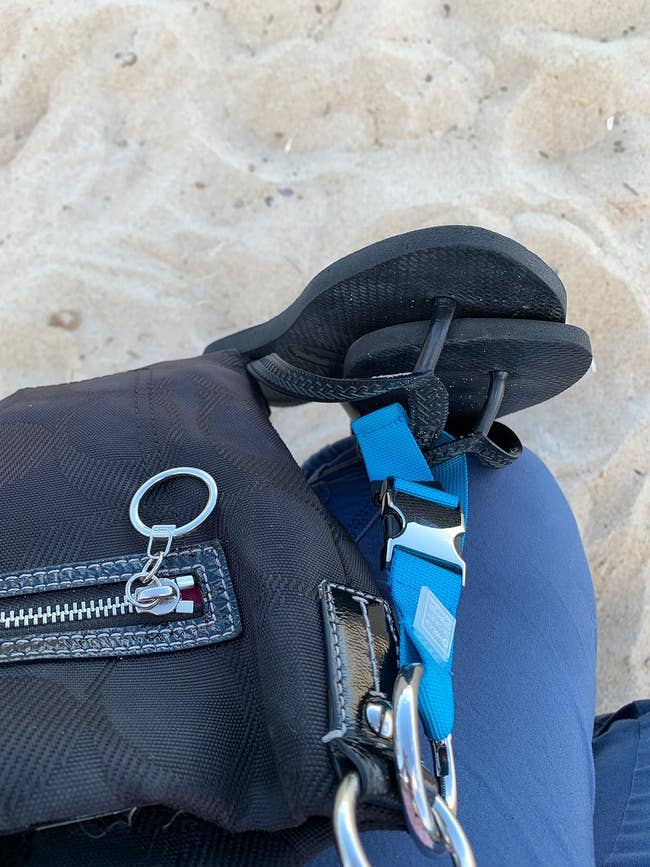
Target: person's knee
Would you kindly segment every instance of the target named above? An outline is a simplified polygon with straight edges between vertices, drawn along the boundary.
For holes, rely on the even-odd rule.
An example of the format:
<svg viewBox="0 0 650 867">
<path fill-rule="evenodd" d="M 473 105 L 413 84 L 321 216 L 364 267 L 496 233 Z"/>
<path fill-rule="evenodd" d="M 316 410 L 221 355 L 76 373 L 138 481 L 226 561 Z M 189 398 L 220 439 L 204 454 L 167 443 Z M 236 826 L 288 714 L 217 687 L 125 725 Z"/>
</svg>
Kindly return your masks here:
<svg viewBox="0 0 650 867">
<path fill-rule="evenodd" d="M 482 582 L 494 583 L 499 593 L 510 592 L 517 595 L 524 591 L 531 604 L 551 604 L 551 599 L 573 608 L 582 622 L 595 632 L 595 606 L 592 582 L 578 528 L 572 511 L 559 485 L 549 469 L 534 453 L 525 450 L 521 458 L 506 469 L 492 470 L 470 460 L 469 485 L 469 511 L 465 551 L 468 564 L 468 575 L 477 574 Z"/>
</svg>

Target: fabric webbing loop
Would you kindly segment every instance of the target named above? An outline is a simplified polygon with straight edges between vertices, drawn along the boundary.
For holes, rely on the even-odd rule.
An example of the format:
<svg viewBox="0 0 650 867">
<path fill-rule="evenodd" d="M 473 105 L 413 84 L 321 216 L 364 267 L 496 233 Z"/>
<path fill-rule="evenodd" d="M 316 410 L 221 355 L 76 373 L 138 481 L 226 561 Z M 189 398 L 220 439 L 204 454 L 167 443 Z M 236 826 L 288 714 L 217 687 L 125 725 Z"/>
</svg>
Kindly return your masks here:
<svg viewBox="0 0 650 867">
<path fill-rule="evenodd" d="M 391 555 L 386 562 L 387 578 L 402 630 L 401 665 L 423 661 L 424 672 L 420 689 L 421 714 L 428 736 L 440 742 L 452 732 L 454 719 L 452 676 L 454 633 L 457 609 L 464 577 L 458 567 L 459 555 L 448 548 L 449 556 L 442 554 L 436 538 L 437 532 L 449 541 L 456 531 L 462 547 L 462 519 L 468 515 L 468 482 L 466 457 L 461 455 L 430 468 L 409 427 L 406 412 L 400 404 L 393 404 L 356 419 L 352 425 L 371 483 L 380 484 L 388 480 L 395 510 L 402 520 L 402 532 L 392 536 Z M 440 442 L 452 439 L 447 433 Z M 414 532 L 407 532 L 413 524 Z"/>
</svg>

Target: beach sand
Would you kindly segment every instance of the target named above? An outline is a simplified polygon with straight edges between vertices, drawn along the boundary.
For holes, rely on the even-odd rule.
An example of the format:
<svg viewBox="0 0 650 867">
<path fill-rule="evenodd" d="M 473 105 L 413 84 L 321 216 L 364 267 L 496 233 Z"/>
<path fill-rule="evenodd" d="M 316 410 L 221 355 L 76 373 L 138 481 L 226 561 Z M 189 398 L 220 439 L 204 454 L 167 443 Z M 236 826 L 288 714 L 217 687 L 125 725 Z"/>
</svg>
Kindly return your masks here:
<svg viewBox="0 0 650 867">
<path fill-rule="evenodd" d="M 554 469 L 577 515 L 592 568 L 600 608 L 599 707 L 606 710 L 650 692 L 650 594 L 646 562 L 648 525 L 650 157 L 650 5 L 644 0 L 614 0 L 608 3 L 515 0 L 427 2 L 260 2 L 104 2 L 61 0 L 0 5 L 0 392 L 5 396 L 19 387 L 94 376 L 169 358 L 198 354 L 210 340 L 279 312 L 321 267 L 366 243 L 416 227 L 448 223 L 478 224 L 512 236 L 539 254 L 557 270 L 569 291 L 569 320 L 590 331 L 595 355 L 594 369 L 570 392 L 511 421 L 521 436 Z M 273 417 L 298 459 L 347 430 L 347 418 L 338 407 L 311 406 L 278 413 Z"/>
</svg>

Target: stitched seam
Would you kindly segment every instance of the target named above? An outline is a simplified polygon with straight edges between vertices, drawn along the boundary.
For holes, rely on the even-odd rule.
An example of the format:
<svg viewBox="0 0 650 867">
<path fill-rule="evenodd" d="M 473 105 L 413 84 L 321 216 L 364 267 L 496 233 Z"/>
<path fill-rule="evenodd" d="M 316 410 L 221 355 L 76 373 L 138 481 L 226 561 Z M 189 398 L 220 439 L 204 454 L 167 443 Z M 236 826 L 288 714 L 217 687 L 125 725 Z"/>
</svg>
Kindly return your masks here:
<svg viewBox="0 0 650 867">
<path fill-rule="evenodd" d="M 399 653 L 399 638 L 396 629 L 391 609 L 384 599 L 354 589 L 338 583 L 328 582 L 327 586 L 343 590 L 353 596 L 363 597 L 365 599 L 380 603 L 384 608 L 391 632 L 396 645 L 396 648 Z"/>
<path fill-rule="evenodd" d="M 14 650 L 2 655 L 6 659 L 10 659 L 41 655 L 45 658 L 68 658 L 76 656 L 91 657 L 94 652 L 104 653 L 108 651 L 119 652 L 119 655 L 133 655 L 140 654 L 144 651 L 155 652 L 162 650 L 170 650 L 188 647 L 196 647 L 211 642 L 214 638 L 225 639 L 234 633 L 233 628 L 223 632 L 213 631 L 204 636 L 195 636 L 177 640 L 173 640 L 149 642 L 135 646 L 129 645 L 122 647 L 112 642 L 101 647 L 69 649 L 59 649 L 50 651 L 38 647 L 21 650 Z M 97 632 L 93 638 L 110 637 Z M 141 633 L 133 633 L 137 638 Z"/>
<path fill-rule="evenodd" d="M 234 613 L 225 579 L 225 575 L 222 567 L 220 558 L 218 556 L 218 573 L 220 577 L 220 581 L 228 613 L 228 619 L 233 630 L 235 628 Z M 212 605 L 212 600 L 211 589 L 206 576 L 206 588 Z"/>
<path fill-rule="evenodd" d="M 216 568 L 228 612 L 227 617 L 232 630 L 235 628 L 233 611 L 227 586 L 225 581 L 225 577 L 218 551 L 214 547 L 210 546 L 202 550 L 215 554 Z M 200 564 L 199 574 L 203 584 L 212 616 L 216 620 L 217 614 L 209 581 L 203 564 Z M 191 552 L 191 556 L 196 556 L 196 552 Z M 193 624 L 198 626 L 200 624 Z M 201 549 L 197 552 L 200 553 Z"/>
<path fill-rule="evenodd" d="M 132 572 L 121 572 L 117 575 L 103 576 L 90 576 L 83 578 L 48 581 L 34 585 L 30 583 L 31 579 L 38 578 L 46 579 L 69 572 L 84 572 L 92 570 L 103 571 L 129 566 L 141 568 L 148 558 L 143 556 L 130 558 L 118 558 L 111 560 L 92 562 L 75 566 L 58 567 L 48 570 L 40 570 L 22 573 L 18 575 L 8 575 L 0 577 L 0 582 L 14 581 L 19 583 L 20 587 L 8 588 L 0 588 L 0 596 L 22 595 L 43 590 L 65 589 L 73 586 L 92 585 L 99 583 L 115 583 L 131 576 Z M 214 546 L 204 546 L 170 552 L 165 559 L 193 556 L 198 556 L 204 553 L 214 553 L 218 562 L 218 553 Z"/>
<path fill-rule="evenodd" d="M 333 598 L 329 584 L 326 584 L 326 599 L 330 629 L 332 635 L 336 659 L 335 663 L 336 667 L 336 686 L 341 718 L 339 724 L 343 735 L 347 730 L 345 701 L 343 687 L 342 663 L 341 656 L 338 632 L 338 625 Z"/>
<path fill-rule="evenodd" d="M 367 601 L 357 594 L 351 598 L 357 601 L 362 609 L 364 622 L 370 657 L 373 676 L 374 686 L 373 692 L 380 693 L 380 685 L 378 667 L 376 653 L 369 619 L 367 609 Z"/>
<path fill-rule="evenodd" d="M 381 518 L 379 511 L 375 511 L 370 519 L 363 528 L 355 535 L 354 540 L 357 545 L 362 538 L 367 534 L 377 521 L 378 522 Z"/>
</svg>

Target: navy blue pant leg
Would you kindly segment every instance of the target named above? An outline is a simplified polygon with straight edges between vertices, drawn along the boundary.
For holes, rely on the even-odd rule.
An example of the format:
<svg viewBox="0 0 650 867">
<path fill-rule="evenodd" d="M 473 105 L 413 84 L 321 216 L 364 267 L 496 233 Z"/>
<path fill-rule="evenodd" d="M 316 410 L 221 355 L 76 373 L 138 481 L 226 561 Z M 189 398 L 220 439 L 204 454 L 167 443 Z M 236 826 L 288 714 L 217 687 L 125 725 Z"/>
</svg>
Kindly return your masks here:
<svg viewBox="0 0 650 867">
<path fill-rule="evenodd" d="M 572 512 L 551 474 L 533 454 L 527 451 L 519 461 L 504 470 L 490 470 L 470 460 L 470 510 L 466 540 L 467 582 L 459 607 L 455 651 L 456 724 L 454 733 L 459 787 L 459 814 L 481 867 L 495 865 L 588 865 L 594 863 L 593 817 L 594 801 L 594 770 L 591 743 L 594 713 L 596 629 L 594 598 L 590 574 Z M 382 533 L 365 474 L 351 440 L 329 447 L 310 460 L 304 469 L 319 496 L 356 540 L 381 582 L 379 563 Z M 364 835 L 372 865 L 428 863 L 403 833 L 375 832 Z M 332 851 L 317 860 L 318 865 L 337 863 Z"/>
<path fill-rule="evenodd" d="M 650 700 L 632 702 L 613 714 L 602 716 L 596 722 L 593 746 L 596 771 L 596 805 L 594 821 L 596 860 L 599 867 L 648 867 L 650 863 Z"/>
</svg>

